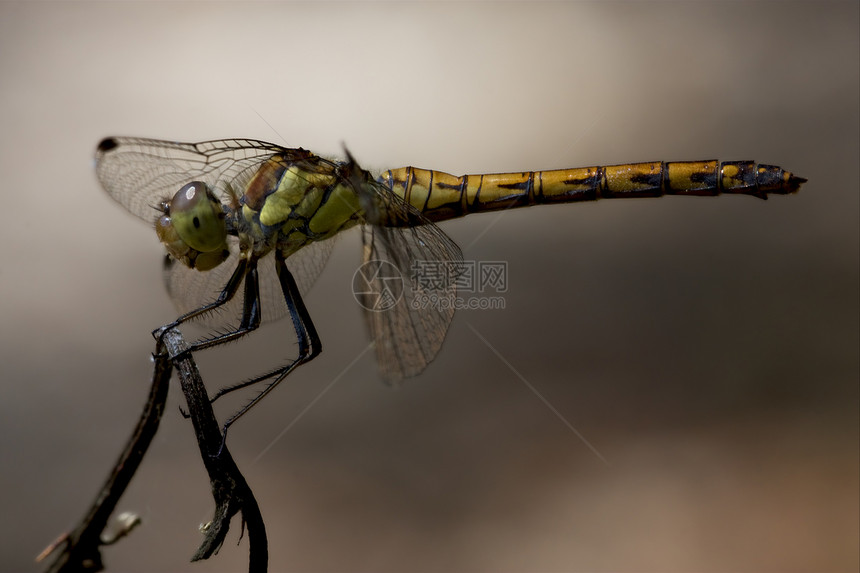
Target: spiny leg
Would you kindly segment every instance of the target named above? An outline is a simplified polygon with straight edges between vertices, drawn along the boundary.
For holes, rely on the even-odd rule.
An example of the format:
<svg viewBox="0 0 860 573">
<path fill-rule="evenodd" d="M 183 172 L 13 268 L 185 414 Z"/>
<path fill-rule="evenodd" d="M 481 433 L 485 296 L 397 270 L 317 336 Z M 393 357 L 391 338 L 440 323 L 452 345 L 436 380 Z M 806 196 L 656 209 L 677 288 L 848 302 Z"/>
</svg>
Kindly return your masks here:
<svg viewBox="0 0 860 573">
<path fill-rule="evenodd" d="M 320 354 L 322 349 L 321 342 L 308 312 L 300 295 L 295 279 L 286 267 L 283 255 L 276 253 L 276 270 L 295 331 L 297 336 L 299 347 L 298 357 L 287 366 L 231 387 L 220 390 L 213 398 L 213 401 L 230 392 L 276 377 L 272 382 L 247 404 L 224 423 L 223 429 L 224 441 L 230 426 L 259 402 L 296 368 L 302 364 L 310 361 Z"/>
<path fill-rule="evenodd" d="M 249 387 L 279 375 L 283 370 L 289 366 L 284 367 L 279 367 L 269 372 L 241 382 L 234 385 L 224 387 L 218 390 L 210 400 L 212 404 L 218 399 L 225 395 L 229 394 L 235 391 Z"/>
<path fill-rule="evenodd" d="M 237 290 L 238 284 L 244 277 L 245 283 L 242 318 L 238 329 L 190 344 L 182 353 L 186 354 L 235 340 L 258 328 L 261 322 L 261 316 L 259 282 L 256 258 L 240 264 L 216 302 L 205 306 L 210 310 L 225 303 L 230 300 Z M 199 309 L 184 315 L 173 324 L 165 326 L 153 333 L 162 338 L 167 331 L 184 321 L 199 315 L 206 310 Z M 242 276 L 239 269 L 245 269 Z"/>
<path fill-rule="evenodd" d="M 261 309 L 259 283 L 259 279 L 256 259 L 251 259 L 248 264 L 248 268 L 245 278 L 245 282 L 242 317 L 239 328 L 234 331 L 212 337 L 208 339 L 197 341 L 190 346 L 188 351 L 193 352 L 235 340 L 258 328 L 261 322 Z"/>
<path fill-rule="evenodd" d="M 287 269 L 282 256 L 279 253 L 276 257 L 276 269 L 285 299 L 296 334 L 299 346 L 299 357 L 289 365 L 277 368 L 269 372 L 234 385 L 220 389 L 212 398 L 212 402 L 227 394 L 256 384 L 281 374 L 286 369 L 292 367 L 295 362 L 310 354 L 311 350 L 316 349 L 315 355 L 304 358 L 305 362 L 318 355 L 321 350 L 321 343 L 305 306 L 300 296 L 294 279 Z"/>
<path fill-rule="evenodd" d="M 182 315 L 172 322 L 153 331 L 153 335 L 161 342 L 165 332 L 179 326 L 185 322 L 217 309 L 230 301 L 235 295 L 248 270 L 248 259 L 241 258 L 236 268 L 216 300 L 197 309 L 188 312 Z"/>
<path fill-rule="evenodd" d="M 239 328 L 235 331 L 197 342 L 188 346 L 182 355 L 234 340 L 258 328 L 261 321 L 259 282 L 256 260 L 252 260 L 245 277 L 245 287 L 242 316 Z M 180 408 L 181 415 L 186 419 L 190 416 Z M 160 336 L 164 335 L 171 327 L 165 327 Z M 225 292 L 230 287 L 225 287 Z"/>
</svg>

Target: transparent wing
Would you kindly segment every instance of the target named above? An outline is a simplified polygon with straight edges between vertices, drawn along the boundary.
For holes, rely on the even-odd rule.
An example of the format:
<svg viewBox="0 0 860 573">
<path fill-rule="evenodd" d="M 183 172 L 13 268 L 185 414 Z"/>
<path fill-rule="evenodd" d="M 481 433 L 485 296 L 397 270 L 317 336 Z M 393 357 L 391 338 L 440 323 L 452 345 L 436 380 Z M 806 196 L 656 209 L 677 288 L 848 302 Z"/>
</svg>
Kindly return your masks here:
<svg viewBox="0 0 860 573">
<path fill-rule="evenodd" d="M 166 288 L 180 314 L 196 309 L 215 300 L 227 283 L 237 264 L 239 255 L 238 240 L 234 237 L 228 237 L 229 258 L 220 265 L 206 272 L 200 272 L 168 257 L 165 258 L 164 277 Z M 333 238 L 309 244 L 287 258 L 286 263 L 297 282 L 302 297 L 308 292 L 324 269 L 336 241 Z M 270 253 L 258 262 L 262 317 L 263 321 L 274 321 L 286 315 L 288 311 L 276 272 L 274 254 Z M 201 317 L 198 322 L 212 328 L 222 330 L 235 328 L 239 323 L 242 312 L 243 292 L 241 288 L 232 300 L 216 311 Z"/>
<path fill-rule="evenodd" d="M 370 272 L 363 276 L 365 294 L 358 294 L 375 346 L 381 374 L 386 381 L 395 382 L 418 374 L 433 360 L 440 349 L 454 315 L 455 279 L 462 261 L 462 254 L 458 246 L 444 232 L 384 185 L 369 180 L 362 183 L 357 190 L 369 224 L 363 227 L 363 267 L 377 269 L 389 262 L 398 270 L 403 280 L 402 295 L 381 304 L 373 298 L 382 293 L 390 293 L 390 275 L 383 272 Z"/>
<path fill-rule="evenodd" d="M 97 176 L 107 192 L 133 214 L 148 222 L 153 221 L 157 213 L 155 209 L 161 200 L 170 198 L 185 184 L 192 181 L 206 181 L 216 194 L 221 194 L 222 202 L 229 203 L 229 198 L 222 195 L 231 188 L 239 190 L 253 176 L 259 165 L 276 153 L 289 151 L 284 148 L 261 141 L 242 139 L 219 140 L 197 143 L 185 143 L 139 138 L 110 137 L 99 143 L 95 159 Z"/>
</svg>

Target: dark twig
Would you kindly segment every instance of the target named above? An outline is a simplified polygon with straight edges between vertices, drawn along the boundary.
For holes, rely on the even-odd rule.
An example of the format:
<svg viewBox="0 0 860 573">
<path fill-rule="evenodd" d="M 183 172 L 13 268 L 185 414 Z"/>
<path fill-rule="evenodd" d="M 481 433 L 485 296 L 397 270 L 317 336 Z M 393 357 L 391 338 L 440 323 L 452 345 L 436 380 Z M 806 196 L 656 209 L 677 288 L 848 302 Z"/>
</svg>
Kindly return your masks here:
<svg viewBox="0 0 860 573">
<path fill-rule="evenodd" d="M 192 558 L 193 562 L 212 556 L 224 542 L 231 518 L 238 512 L 242 512 L 243 526 L 247 525 L 249 544 L 249 572 L 266 572 L 268 561 L 267 541 L 263 520 L 255 498 L 223 442 L 219 426 L 198 370 L 191 355 L 183 352 L 187 347 L 178 329 L 166 331 L 157 344 L 150 393 L 139 423 L 92 507 L 76 529 L 63 535 L 43 552 L 42 559 L 59 548 L 63 549 L 48 569 L 48 573 L 94 572 L 103 570 L 100 547 L 116 541 L 128 532 L 122 531 L 112 539 L 104 539 L 103 533 L 109 518 L 140 464 L 157 429 L 164 409 L 173 366 L 177 368 L 181 386 L 186 398 L 204 464 L 208 472 L 216 507 L 213 520 L 207 528 L 205 539 Z M 132 519 L 128 526 L 128 530 L 138 522 Z"/>
<path fill-rule="evenodd" d="M 216 507 L 213 519 L 205 531 L 205 539 L 191 560 L 195 561 L 208 558 L 218 550 L 225 540 L 231 519 L 238 511 L 242 513 L 243 526 L 247 525 L 249 544 L 249 571 L 254 572 L 267 570 L 268 554 L 266 533 L 259 507 L 248 485 L 223 442 L 223 438 L 208 395 L 194 361 L 188 353 L 182 354 L 188 348 L 177 329 L 171 329 L 162 335 L 165 345 L 179 374 L 180 383 L 187 403 L 203 461 L 209 476 Z"/>
<path fill-rule="evenodd" d="M 84 571 L 95 572 L 103 569 L 100 547 L 105 544 L 102 535 L 109 518 L 138 468 L 158 428 L 165 406 L 172 366 L 168 356 L 157 348 L 149 396 L 137 426 L 88 513 L 74 530 L 63 535 L 50 549 L 55 550 L 62 546 L 62 550 L 46 571 L 67 573 Z M 51 552 L 46 550 L 45 556 Z"/>
</svg>

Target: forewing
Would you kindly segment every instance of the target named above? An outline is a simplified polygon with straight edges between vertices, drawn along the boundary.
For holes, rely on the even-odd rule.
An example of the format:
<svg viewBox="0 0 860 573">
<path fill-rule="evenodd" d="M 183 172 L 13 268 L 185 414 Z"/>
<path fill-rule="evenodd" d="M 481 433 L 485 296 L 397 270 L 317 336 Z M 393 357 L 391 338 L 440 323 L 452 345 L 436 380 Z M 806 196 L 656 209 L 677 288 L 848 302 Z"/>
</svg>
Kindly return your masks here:
<svg viewBox="0 0 860 573">
<path fill-rule="evenodd" d="M 384 304 L 375 308 L 370 304 L 362 303 L 371 334 L 375 342 L 377 358 L 382 376 L 386 381 L 395 382 L 418 374 L 433 360 L 440 349 L 454 314 L 455 278 L 461 267 L 462 254 L 458 246 L 444 232 L 384 185 L 367 180 L 358 191 L 370 225 L 363 227 L 363 264 L 371 264 L 375 261 L 384 261 L 392 264 L 398 269 L 403 280 L 402 295 L 394 305 Z M 369 292 L 383 292 L 386 288 L 384 275 L 372 274 L 367 276 Z M 434 273 L 433 281 L 427 281 L 420 274 L 422 268 Z"/>
<path fill-rule="evenodd" d="M 260 164 L 284 148 L 260 141 L 241 139 L 218 140 L 198 143 L 186 143 L 140 138 L 110 137 L 99 143 L 95 159 L 97 176 L 107 192 L 133 214 L 148 222 L 155 220 L 159 202 L 170 198 L 185 184 L 192 181 L 204 181 L 222 198 L 222 202 L 229 203 L 229 198 L 222 195 L 232 187 L 241 193 L 242 184 L 250 178 Z"/>
</svg>

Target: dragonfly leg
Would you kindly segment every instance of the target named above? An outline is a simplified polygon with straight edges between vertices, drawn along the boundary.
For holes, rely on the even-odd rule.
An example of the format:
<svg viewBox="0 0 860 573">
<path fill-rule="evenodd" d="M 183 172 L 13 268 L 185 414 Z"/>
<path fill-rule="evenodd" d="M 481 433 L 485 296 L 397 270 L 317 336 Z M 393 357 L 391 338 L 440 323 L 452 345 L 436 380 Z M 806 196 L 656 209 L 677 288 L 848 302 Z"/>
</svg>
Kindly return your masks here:
<svg viewBox="0 0 860 573">
<path fill-rule="evenodd" d="M 153 334 L 160 338 L 164 336 L 166 332 L 187 320 L 191 319 L 226 303 L 234 296 L 240 282 L 243 278 L 245 283 L 242 318 L 239 328 L 234 331 L 197 341 L 187 347 L 181 354 L 191 353 L 235 340 L 245 335 L 259 327 L 261 320 L 259 282 L 256 259 L 245 263 L 240 263 L 227 285 L 214 303 L 209 304 L 194 311 L 187 313 L 172 323 L 156 330 Z"/>
<path fill-rule="evenodd" d="M 299 351 L 298 357 L 289 364 L 266 374 L 220 391 L 213 397 L 213 401 L 224 394 L 249 386 L 274 377 L 275 379 L 247 404 L 234 414 L 224 423 L 222 431 L 224 443 L 229 427 L 258 403 L 296 368 L 301 365 L 310 361 L 320 354 L 322 347 L 321 342 L 305 305 L 301 297 L 294 278 L 287 268 L 282 254 L 276 253 L 276 270 L 295 331 L 298 339 Z"/>
<path fill-rule="evenodd" d="M 235 340 L 258 328 L 261 322 L 260 294 L 258 273 L 256 260 L 251 260 L 246 273 L 242 317 L 239 328 L 234 331 L 204 339 L 191 344 L 186 352 L 194 352 Z"/>
<path fill-rule="evenodd" d="M 248 270 L 248 259 L 242 258 L 222 291 L 214 302 L 205 305 L 197 309 L 188 312 L 180 316 L 176 320 L 153 331 L 153 336 L 157 338 L 160 342 L 167 331 L 177 327 L 187 321 L 193 319 L 216 309 L 230 301 L 236 293 Z"/>
<path fill-rule="evenodd" d="M 230 386 L 224 387 L 218 390 L 210 400 L 212 404 L 218 399 L 223 396 L 238 390 L 252 386 L 270 378 L 277 376 L 287 367 L 281 367 L 269 372 Z"/>
</svg>

